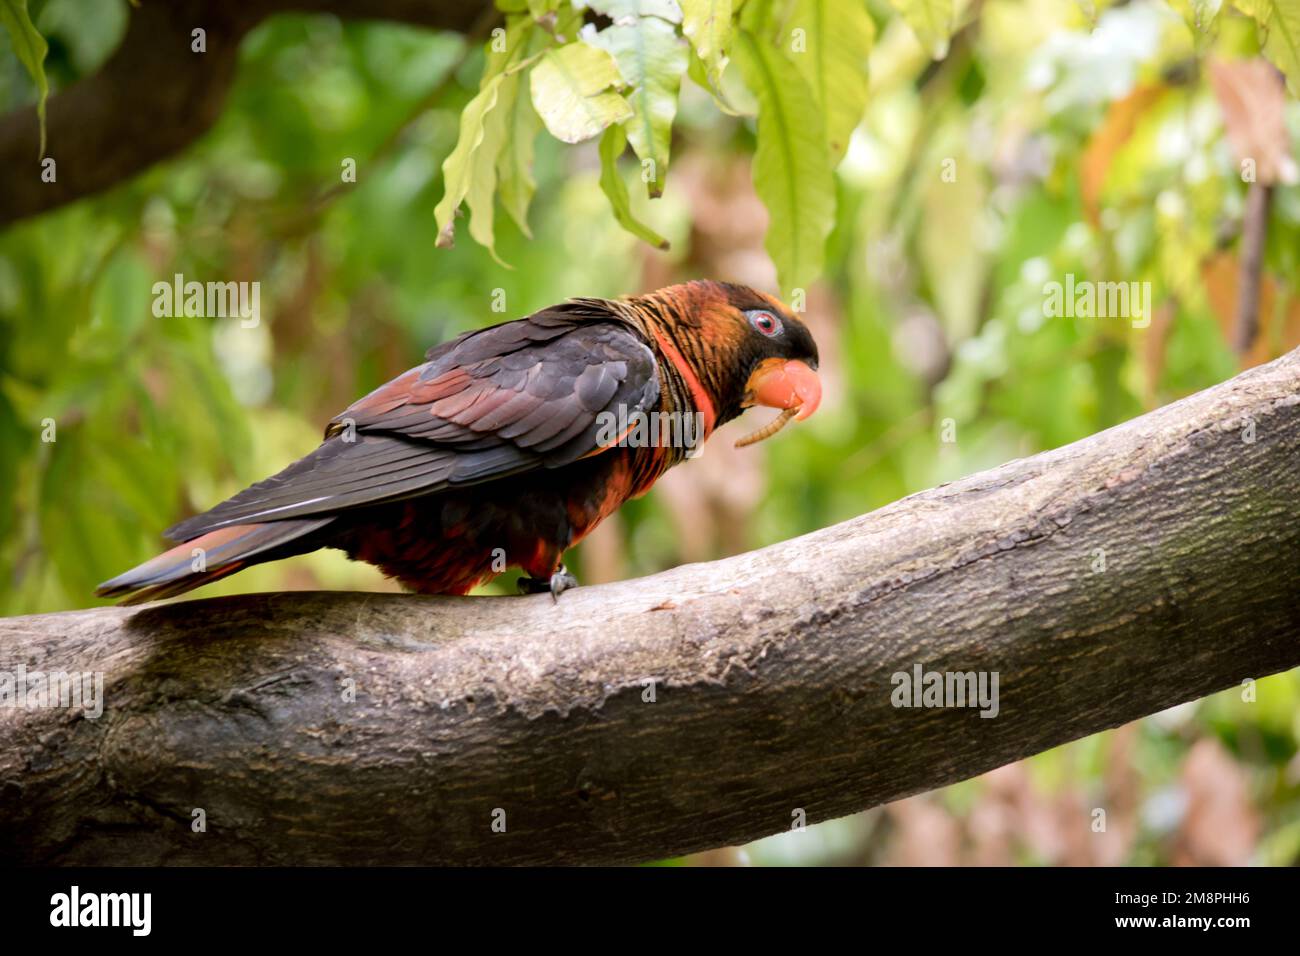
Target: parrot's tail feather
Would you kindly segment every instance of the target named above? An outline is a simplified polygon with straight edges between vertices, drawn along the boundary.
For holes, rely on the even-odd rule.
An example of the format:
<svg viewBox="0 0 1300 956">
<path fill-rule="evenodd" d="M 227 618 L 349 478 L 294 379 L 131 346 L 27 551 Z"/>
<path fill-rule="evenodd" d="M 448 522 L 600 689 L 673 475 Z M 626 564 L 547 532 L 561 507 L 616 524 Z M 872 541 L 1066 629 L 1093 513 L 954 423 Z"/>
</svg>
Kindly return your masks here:
<svg viewBox="0 0 1300 956">
<path fill-rule="evenodd" d="M 128 597 L 121 604 L 132 605 L 175 596 L 224 577 L 250 565 L 310 550 L 314 546 L 298 540 L 332 523 L 334 516 L 320 518 L 232 525 L 209 532 L 177 546 L 150 560 L 98 586 L 95 593 L 102 598 Z"/>
</svg>

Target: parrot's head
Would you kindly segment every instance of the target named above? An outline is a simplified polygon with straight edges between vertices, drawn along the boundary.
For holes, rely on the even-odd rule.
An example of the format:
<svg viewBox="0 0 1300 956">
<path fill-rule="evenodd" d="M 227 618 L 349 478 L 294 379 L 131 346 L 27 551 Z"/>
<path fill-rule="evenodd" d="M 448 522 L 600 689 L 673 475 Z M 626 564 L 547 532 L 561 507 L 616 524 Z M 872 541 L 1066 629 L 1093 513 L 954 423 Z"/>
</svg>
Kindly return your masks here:
<svg viewBox="0 0 1300 956">
<path fill-rule="evenodd" d="M 665 288 L 642 298 L 655 315 L 654 327 L 666 331 L 699 384 L 706 390 L 716 413 L 716 425 L 721 425 L 755 405 L 781 409 L 780 417 L 737 442 L 737 446 L 751 444 L 776 434 L 790 420 L 804 420 L 816 410 L 821 400 L 817 347 L 808 329 L 781 300 L 742 285 L 702 280 Z"/>
</svg>

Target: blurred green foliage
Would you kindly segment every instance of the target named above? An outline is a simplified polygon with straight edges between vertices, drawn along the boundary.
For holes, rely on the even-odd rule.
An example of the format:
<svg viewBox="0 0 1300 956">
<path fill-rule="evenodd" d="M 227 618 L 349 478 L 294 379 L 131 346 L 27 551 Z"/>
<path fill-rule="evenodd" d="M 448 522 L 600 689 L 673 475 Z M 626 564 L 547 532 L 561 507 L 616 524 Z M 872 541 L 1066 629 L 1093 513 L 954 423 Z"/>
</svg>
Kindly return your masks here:
<svg viewBox="0 0 1300 956">
<path fill-rule="evenodd" d="M 185 153 L 107 194 L 9 228 L 0 241 L 0 613 L 11 615 L 92 606 L 93 585 L 157 553 L 161 528 L 234 492 L 315 446 L 326 419 L 448 337 L 577 295 L 612 296 L 704 274 L 776 287 L 777 275 L 763 249 L 767 214 L 780 219 L 778 188 L 786 177 L 815 192 L 782 151 L 764 163 L 756 202 L 748 166 L 764 149 L 764 120 L 729 114 L 778 96 L 745 87 L 781 49 L 749 49 L 729 68 L 696 30 L 676 112 L 663 197 L 651 201 L 633 166 L 538 135 L 528 239 L 511 200 L 494 222 L 495 255 L 467 238 L 441 249 L 433 210 L 448 190 L 443 167 L 460 137 L 462 109 L 478 94 L 487 59 L 477 43 L 393 25 L 281 15 L 244 41 L 236 86 L 215 129 Z M 808 309 L 827 359 L 828 400 L 819 415 L 742 457 L 756 492 L 722 480 L 690 510 L 658 489 L 620 513 L 612 550 L 578 549 L 579 576 L 630 575 L 784 539 L 869 510 L 942 481 L 1080 438 L 1234 374 L 1241 362 L 1228 345 L 1246 190 L 1210 70 L 1277 46 L 1276 34 L 1227 4 L 1208 22 L 1165 2 L 1075 4 L 1072 0 L 989 0 L 973 5 L 871 1 L 863 6 L 873 38 L 859 124 L 838 148 L 821 114 L 832 97 L 809 72 L 799 110 L 817 110 L 784 135 L 816 138 L 828 162 L 829 237 L 808 254 L 823 264 Z M 1138 725 L 1136 736 L 1100 735 L 1028 760 L 1023 788 L 1099 805 L 1118 763 L 1135 775 L 1134 829 L 1120 862 L 1182 861 L 1193 748 L 1213 741 L 1242 776 L 1257 825 L 1248 858 L 1261 863 L 1300 863 L 1300 681 L 1293 672 L 1259 682 L 1254 703 L 1232 690 Z M 92 72 L 118 41 L 130 12 L 125 0 L 32 0 L 31 17 L 50 48 L 43 67 L 54 92 Z M 1274 188 L 1265 249 L 1266 314 L 1255 362 L 1300 344 L 1300 190 L 1285 180 Z M 891 861 L 884 834 L 910 824 L 881 810 L 751 848 L 762 862 Z M 1043 284 L 1069 274 L 1094 281 L 1150 281 L 1156 315 L 1147 328 L 1122 320 L 1045 317 Z M 153 316 L 151 285 L 180 273 L 187 279 L 261 282 L 262 322 Z M 303 587 L 381 588 L 378 572 L 327 552 L 244 572 L 205 590 L 208 594 Z M 969 841 L 997 786 L 984 778 L 943 790 L 933 804 Z M 37 100 L 37 87 L 0 32 L 0 111 Z M 657 252 L 620 227 L 606 201 L 620 175 L 628 213 L 673 245 Z M 758 18 L 796 15 L 749 0 L 736 29 L 773 40 Z M 717 526 L 700 553 L 683 544 L 682 528 L 703 513 Z M 1013 862 L 1061 862 L 1042 842 L 1014 846 Z M 1300 135 L 1300 111 L 1289 97 L 1281 119 L 1290 156 Z M 707 486 L 710 453 L 683 467 L 687 486 Z M 1265 23 L 1295 9 L 1280 0 L 1256 12 Z M 667 153 L 661 130 L 646 129 L 642 148 Z"/>
</svg>

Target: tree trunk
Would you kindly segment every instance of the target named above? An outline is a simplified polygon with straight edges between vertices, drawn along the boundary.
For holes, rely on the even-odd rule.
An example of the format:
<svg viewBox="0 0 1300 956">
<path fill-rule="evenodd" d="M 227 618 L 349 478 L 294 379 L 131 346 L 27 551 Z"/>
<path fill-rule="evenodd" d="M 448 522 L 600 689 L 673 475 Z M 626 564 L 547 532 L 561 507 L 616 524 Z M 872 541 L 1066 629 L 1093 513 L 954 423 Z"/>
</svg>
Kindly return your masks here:
<svg viewBox="0 0 1300 956">
<path fill-rule="evenodd" d="M 1300 503 L 1300 350 L 1199 394 L 1082 441 L 909 497 L 865 516 L 747 555 L 551 597 L 430 599 L 384 594 L 286 593 L 44 615 L 0 621 L 0 667 L 104 673 L 104 711 L 97 720 L 75 710 L 0 707 L 0 855 L 14 861 L 52 863 L 629 863 L 745 841 L 788 829 L 802 811 L 812 823 L 955 782 L 1065 742 L 1300 663 Z M 997 716 L 969 707 L 895 707 L 897 675 L 916 669 L 998 674 Z"/>
</svg>

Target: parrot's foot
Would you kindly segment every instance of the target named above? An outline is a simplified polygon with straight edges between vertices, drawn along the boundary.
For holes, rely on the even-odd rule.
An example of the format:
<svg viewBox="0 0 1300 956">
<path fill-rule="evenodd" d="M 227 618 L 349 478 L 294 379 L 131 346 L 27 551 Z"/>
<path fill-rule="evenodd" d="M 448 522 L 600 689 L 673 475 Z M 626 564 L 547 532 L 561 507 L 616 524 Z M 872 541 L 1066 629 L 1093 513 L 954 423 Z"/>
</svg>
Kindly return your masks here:
<svg viewBox="0 0 1300 956">
<path fill-rule="evenodd" d="M 578 582 L 575 576 L 568 572 L 562 563 L 549 579 L 535 578 L 527 576 L 523 576 L 518 579 L 518 589 L 521 594 L 551 593 L 553 600 L 558 601 L 558 596 L 566 590 L 578 586 Z"/>
</svg>

